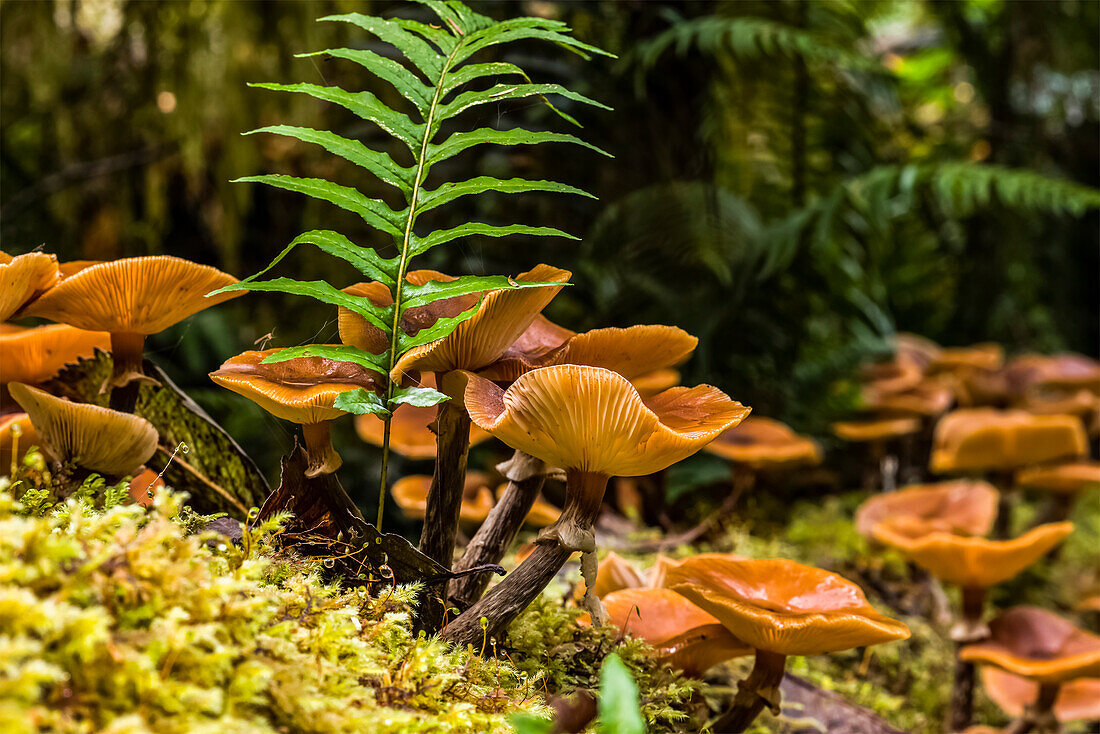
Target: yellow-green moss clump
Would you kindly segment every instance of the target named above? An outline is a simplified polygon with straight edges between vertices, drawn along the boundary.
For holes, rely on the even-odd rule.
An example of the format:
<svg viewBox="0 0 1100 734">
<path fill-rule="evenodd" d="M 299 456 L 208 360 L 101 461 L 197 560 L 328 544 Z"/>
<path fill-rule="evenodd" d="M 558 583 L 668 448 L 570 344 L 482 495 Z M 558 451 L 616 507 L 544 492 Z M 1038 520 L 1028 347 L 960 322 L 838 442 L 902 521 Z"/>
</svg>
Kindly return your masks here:
<svg viewBox="0 0 1100 734">
<path fill-rule="evenodd" d="M 416 588 L 395 588 L 372 599 L 363 591 L 324 583 L 315 565 L 279 559 L 263 551 L 275 524 L 252 530 L 241 549 L 217 535 L 187 534 L 180 517 L 181 496 L 161 491 L 149 511 L 129 503 L 95 511 L 76 498 L 47 509 L 33 494 L 27 504 L 15 501 L 8 487 L 0 485 L 0 732 L 218 732 L 508 732 L 507 717 L 518 710 L 546 716 L 539 676 L 410 633 L 409 612 Z"/>
</svg>

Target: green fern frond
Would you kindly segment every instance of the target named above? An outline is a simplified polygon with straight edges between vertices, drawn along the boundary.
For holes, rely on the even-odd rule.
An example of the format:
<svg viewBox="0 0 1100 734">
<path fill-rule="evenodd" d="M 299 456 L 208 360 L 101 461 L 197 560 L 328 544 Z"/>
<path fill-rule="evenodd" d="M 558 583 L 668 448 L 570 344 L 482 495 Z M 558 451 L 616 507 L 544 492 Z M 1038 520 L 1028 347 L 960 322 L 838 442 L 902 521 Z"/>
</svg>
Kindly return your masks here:
<svg viewBox="0 0 1100 734">
<path fill-rule="evenodd" d="M 445 298 L 503 288 L 538 287 L 550 284 L 518 283 L 504 277 L 462 277 L 454 281 L 413 286 L 404 280 L 412 258 L 466 235 L 571 236 L 556 229 L 518 224 L 502 226 L 473 222 L 442 231 L 416 232 L 421 216 L 460 197 L 540 191 L 592 196 L 579 188 L 553 181 L 478 177 L 424 187 L 432 168 L 477 145 L 569 144 L 608 154 L 574 135 L 545 131 L 478 129 L 457 131 L 440 140 L 442 127 L 470 108 L 537 96 L 565 120 L 577 124 L 572 117 L 550 104 L 546 95 L 556 95 L 580 104 L 607 109 L 605 105 L 557 84 L 533 82 L 518 65 L 500 62 L 476 63 L 469 61 L 484 49 L 521 40 L 545 40 L 578 54 L 609 54 L 572 37 L 564 22 L 540 18 L 518 18 L 497 22 L 454 0 L 417 0 L 437 14 L 440 24 L 431 25 L 408 19 L 387 19 L 354 13 L 322 17 L 320 21 L 352 24 L 394 47 L 404 59 L 399 61 L 368 50 L 340 48 L 306 53 L 298 56 L 325 55 L 354 62 L 394 89 L 408 104 L 409 111 L 396 110 L 370 91 L 349 91 L 333 85 L 264 83 L 250 85 L 260 89 L 302 94 L 342 107 L 399 140 L 412 156 L 412 166 L 403 166 L 386 153 L 329 131 L 277 124 L 251 131 L 284 136 L 320 147 L 358 167 L 400 192 L 404 203 L 398 210 L 351 187 L 320 179 L 268 174 L 243 177 L 237 181 L 263 183 L 327 202 L 359 216 L 368 226 L 389 236 L 398 256 L 386 259 L 371 247 L 360 247 L 336 231 L 316 230 L 299 235 L 265 269 L 224 290 L 271 291 L 311 297 L 326 304 L 346 307 L 386 333 L 390 348 L 377 355 L 353 348 L 311 345 L 283 351 L 267 361 L 310 355 L 357 363 L 388 375 L 399 357 L 413 347 L 445 337 L 477 308 L 440 321 L 410 337 L 397 327 L 404 309 Z M 348 295 L 324 281 L 305 282 L 287 278 L 258 280 L 301 244 L 309 244 L 354 266 L 361 274 L 390 288 L 392 305 L 379 307 L 366 298 Z M 400 389 L 390 383 L 383 398 L 361 389 L 342 394 L 337 406 L 354 413 L 374 413 L 387 420 L 397 402 L 433 404 L 447 397 L 423 388 Z M 499 81 L 485 89 L 469 89 L 470 82 Z"/>
</svg>

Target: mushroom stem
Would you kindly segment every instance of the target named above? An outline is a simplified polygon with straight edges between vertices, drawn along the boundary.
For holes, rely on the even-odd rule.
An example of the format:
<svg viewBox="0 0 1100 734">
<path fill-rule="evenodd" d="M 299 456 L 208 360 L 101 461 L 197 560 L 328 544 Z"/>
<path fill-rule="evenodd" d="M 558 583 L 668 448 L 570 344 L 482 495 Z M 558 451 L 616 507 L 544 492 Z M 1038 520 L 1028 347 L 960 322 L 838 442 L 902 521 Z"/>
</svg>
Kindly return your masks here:
<svg viewBox="0 0 1100 734">
<path fill-rule="evenodd" d="M 143 358 L 145 335 L 138 333 L 120 333 L 112 332 L 110 338 L 113 369 L 112 374 L 107 383 L 103 386 L 103 390 L 112 389 L 111 408 L 125 412 L 132 412 L 133 405 L 124 409 L 115 407 L 116 400 L 115 393 L 134 385 L 135 381 L 143 378 Z M 136 403 L 136 390 L 127 390 L 120 398 L 132 399 Z"/>
<path fill-rule="evenodd" d="M 992 535 L 994 539 L 1004 540 L 1009 538 L 1011 534 L 1013 509 L 1018 502 L 1018 494 L 1013 487 L 1013 477 L 1011 472 L 992 472 L 989 478 L 990 482 L 997 488 L 1000 493 L 998 508 L 998 513 L 994 526 Z"/>
<path fill-rule="evenodd" d="M 989 634 L 989 629 L 982 619 L 986 589 L 974 587 L 965 587 L 961 589 L 962 601 L 962 620 L 951 629 L 950 636 L 956 643 L 956 659 L 950 708 L 949 731 L 956 732 L 964 730 L 970 725 L 973 712 L 975 677 L 975 664 L 960 659 L 959 652 L 963 646 L 986 638 Z"/>
<path fill-rule="evenodd" d="M 1054 706 L 1061 688 L 1061 684 L 1053 683 L 1042 683 L 1039 688 L 1038 694 L 1035 702 L 1026 706 L 1022 717 L 1015 721 L 1006 731 L 1010 734 L 1057 734 L 1061 729 L 1060 723 L 1054 712 Z"/>
<path fill-rule="evenodd" d="M 545 481 L 545 464 L 537 459 L 517 450 L 507 467 L 509 481 L 499 500 L 467 546 L 464 554 L 453 569 L 458 572 L 486 564 L 499 563 L 514 540 Z M 461 608 L 465 608 L 482 597 L 490 581 L 490 574 L 473 574 L 453 580 L 450 594 L 452 600 Z"/>
<path fill-rule="evenodd" d="M 342 459 L 332 446 L 330 435 L 330 421 L 321 421 L 321 422 L 302 425 L 304 439 L 308 461 L 308 466 L 304 475 L 309 478 L 314 478 L 324 474 L 333 474 L 342 464 Z"/>
<path fill-rule="evenodd" d="M 452 565 L 462 498 L 465 482 L 471 425 L 470 417 L 462 403 L 453 399 L 439 404 L 436 423 L 437 439 L 436 463 L 426 503 L 425 515 L 419 547 L 420 551 L 450 570 Z M 418 612 L 417 627 L 428 631 L 437 631 L 443 625 L 445 605 L 442 601 L 446 585 L 445 581 L 439 585 L 426 589 Z M 442 384 L 442 375 L 437 375 L 437 384 Z"/>
<path fill-rule="evenodd" d="M 738 734 L 748 728 L 767 705 L 773 714 L 778 714 L 781 700 L 780 685 L 784 675 L 786 656 L 772 652 L 756 649 L 754 666 L 749 676 L 739 684 L 732 708 L 716 721 L 711 730 L 717 732 L 728 732 L 732 734 Z"/>
<path fill-rule="evenodd" d="M 480 644 L 485 635 L 496 636 L 543 591 L 575 550 L 592 553 L 596 548 L 593 527 L 601 509 L 603 496 L 609 476 L 571 469 L 567 471 L 566 504 L 558 521 L 541 532 L 537 541 L 538 546 L 528 559 L 482 598 L 443 629 L 440 638 L 458 644 Z M 483 629 L 481 621 L 483 617 L 488 621 Z"/>
</svg>

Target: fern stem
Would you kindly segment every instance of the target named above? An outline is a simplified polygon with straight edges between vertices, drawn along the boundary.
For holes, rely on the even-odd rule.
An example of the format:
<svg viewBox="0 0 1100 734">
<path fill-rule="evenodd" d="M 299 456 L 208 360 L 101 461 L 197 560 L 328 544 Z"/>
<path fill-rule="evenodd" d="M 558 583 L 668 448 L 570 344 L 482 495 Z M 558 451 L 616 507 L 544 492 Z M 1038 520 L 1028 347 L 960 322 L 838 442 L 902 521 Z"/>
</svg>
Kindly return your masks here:
<svg viewBox="0 0 1100 734">
<path fill-rule="evenodd" d="M 394 312 L 388 363 L 386 398 L 386 407 L 390 408 L 394 387 L 390 375 L 398 358 L 398 337 L 401 321 L 403 289 L 409 258 L 409 247 L 416 216 L 416 209 L 419 191 L 425 175 L 425 165 L 427 158 L 427 149 L 433 134 L 432 129 L 445 79 L 455 56 L 461 47 L 461 42 L 456 42 L 455 47 L 447 57 L 434 90 L 432 99 L 425 121 L 424 133 L 417 162 L 416 175 L 411 189 L 406 224 L 404 230 L 393 297 Z M 390 418 L 388 416 L 384 425 L 383 454 L 376 528 L 381 529 L 384 501 L 387 488 L 387 470 L 389 447 Z"/>
</svg>

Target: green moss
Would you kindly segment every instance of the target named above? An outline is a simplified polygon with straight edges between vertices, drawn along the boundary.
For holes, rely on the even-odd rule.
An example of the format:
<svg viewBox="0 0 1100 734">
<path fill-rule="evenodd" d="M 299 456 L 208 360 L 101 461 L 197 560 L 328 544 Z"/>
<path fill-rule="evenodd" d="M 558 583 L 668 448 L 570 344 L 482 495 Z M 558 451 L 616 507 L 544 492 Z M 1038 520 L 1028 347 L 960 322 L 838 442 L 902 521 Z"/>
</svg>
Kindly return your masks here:
<svg viewBox="0 0 1100 734">
<path fill-rule="evenodd" d="M 323 580 L 316 565 L 271 553 L 269 539 L 278 529 L 272 522 L 247 533 L 246 550 L 200 535 L 188 535 L 180 522 L 181 495 L 159 491 L 149 512 L 133 504 L 94 509 L 73 497 L 38 516 L 13 499 L 6 482 L 0 488 L 0 630 L 0 730 L 80 732 L 414 732 L 421 731 L 476 732 L 507 731 L 506 716 L 519 710 L 545 716 L 538 671 L 523 671 L 500 659 L 483 660 L 467 650 L 454 650 L 433 638 L 419 638 L 410 632 L 410 611 L 417 589 L 399 586 L 373 599 L 360 589 L 343 590 Z"/>
</svg>

